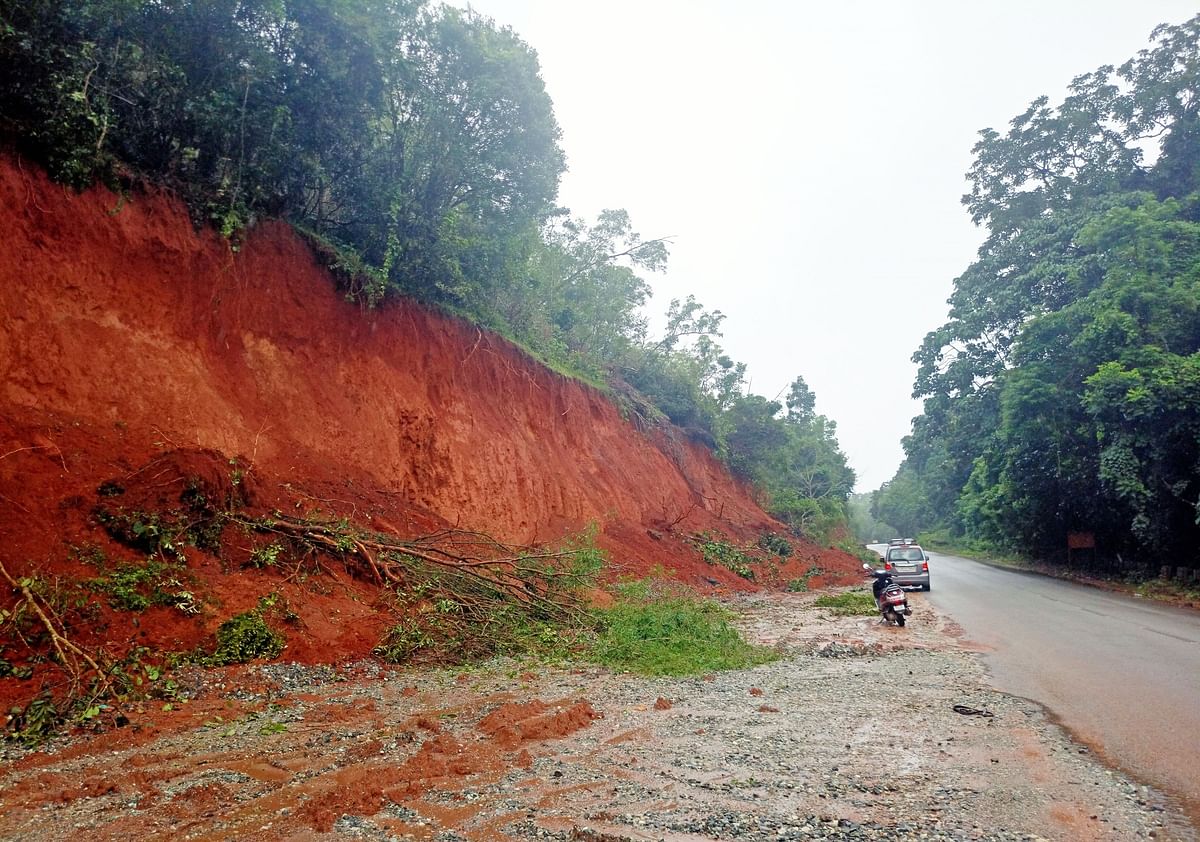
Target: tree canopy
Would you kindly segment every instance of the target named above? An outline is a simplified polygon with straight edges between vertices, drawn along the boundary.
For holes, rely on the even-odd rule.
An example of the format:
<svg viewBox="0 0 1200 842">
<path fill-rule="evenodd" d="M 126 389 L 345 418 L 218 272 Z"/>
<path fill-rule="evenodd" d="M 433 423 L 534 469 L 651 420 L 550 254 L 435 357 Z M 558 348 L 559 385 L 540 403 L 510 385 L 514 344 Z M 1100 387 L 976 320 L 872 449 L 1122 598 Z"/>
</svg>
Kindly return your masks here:
<svg viewBox="0 0 1200 842">
<path fill-rule="evenodd" d="M 904 511 L 923 527 L 941 526 L 966 537 L 1047 556 L 1063 553 L 1069 532 L 1092 532 L 1109 557 L 1150 553 L 1194 559 L 1200 532 L 1200 396 L 1195 375 L 1200 362 L 1200 250 L 1200 22 L 1200 16 L 1178 26 L 1161 26 L 1152 33 L 1150 46 L 1119 67 L 1107 66 L 1077 77 L 1058 106 L 1041 96 L 1002 133 L 988 128 L 980 133 L 964 205 L 988 233 L 976 259 L 955 282 L 947 323 L 929 334 L 913 357 L 919 368 L 913 394 L 925 401 L 905 443 L 906 459 L 895 479 L 876 494 L 875 513 L 899 526 Z"/>
<path fill-rule="evenodd" d="M 6 70 L 0 92 L 3 127 L 24 153 L 44 161 L 54 176 L 78 186 L 116 178 L 124 169 L 176 191 L 187 201 L 198 221 L 212 221 L 228 235 L 260 215 L 282 217 L 356 253 L 380 292 L 385 288 L 458 304 L 485 292 L 504 271 L 514 236 L 542 224 L 552 209 L 564 160 L 558 144 L 559 130 L 532 51 L 510 30 L 474 13 L 407 0 L 219 0 L 215 2 L 112 0 L 3 0 L 0 4 L 0 58 Z"/>
</svg>

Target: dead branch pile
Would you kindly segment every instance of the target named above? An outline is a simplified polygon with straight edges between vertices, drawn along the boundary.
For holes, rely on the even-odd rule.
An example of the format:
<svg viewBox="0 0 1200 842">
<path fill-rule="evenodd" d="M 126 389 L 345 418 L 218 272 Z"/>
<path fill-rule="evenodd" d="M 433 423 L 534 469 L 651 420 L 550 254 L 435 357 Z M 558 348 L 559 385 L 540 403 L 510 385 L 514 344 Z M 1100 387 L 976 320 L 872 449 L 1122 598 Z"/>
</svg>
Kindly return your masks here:
<svg viewBox="0 0 1200 842">
<path fill-rule="evenodd" d="M 483 533 L 453 528 L 407 540 L 355 528 L 344 522 L 321 522 L 283 517 L 267 520 L 242 522 L 258 530 L 279 534 L 345 557 L 349 564 L 359 566 L 380 584 L 401 588 L 419 584 L 429 572 L 422 567 L 433 567 L 447 585 L 454 580 L 475 586 L 467 590 L 483 590 L 552 618 L 572 614 L 579 606 L 578 586 L 586 583 L 586 573 L 577 562 L 588 550 L 574 546 L 557 549 L 519 547 L 505 544 Z"/>
<path fill-rule="evenodd" d="M 581 542 L 551 549 L 508 545 L 484 533 L 453 528 L 410 539 L 363 530 L 344 521 L 326 522 L 279 517 L 241 523 L 258 531 L 282 536 L 308 549 L 339 556 L 350 569 L 390 589 L 405 616 L 406 644 L 398 649 L 383 646 L 385 656 L 392 660 L 411 659 L 422 649 L 429 660 L 450 660 L 504 650 L 516 634 L 528 632 L 530 624 L 539 624 L 543 634 L 557 634 L 546 629 L 582 626 L 586 618 L 584 589 L 591 585 L 602 561 L 599 551 Z"/>
</svg>

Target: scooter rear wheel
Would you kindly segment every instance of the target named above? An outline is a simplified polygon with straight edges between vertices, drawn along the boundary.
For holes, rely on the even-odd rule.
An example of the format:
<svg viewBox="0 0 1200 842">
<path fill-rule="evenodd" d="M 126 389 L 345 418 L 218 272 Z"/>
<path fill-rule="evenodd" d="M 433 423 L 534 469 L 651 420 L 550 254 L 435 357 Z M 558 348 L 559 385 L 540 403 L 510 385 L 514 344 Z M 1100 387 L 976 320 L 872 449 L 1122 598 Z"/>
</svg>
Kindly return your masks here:
<svg viewBox="0 0 1200 842">
<path fill-rule="evenodd" d="M 905 626 L 905 616 L 902 614 L 897 612 L 895 615 L 897 625 L 901 627 Z"/>
</svg>

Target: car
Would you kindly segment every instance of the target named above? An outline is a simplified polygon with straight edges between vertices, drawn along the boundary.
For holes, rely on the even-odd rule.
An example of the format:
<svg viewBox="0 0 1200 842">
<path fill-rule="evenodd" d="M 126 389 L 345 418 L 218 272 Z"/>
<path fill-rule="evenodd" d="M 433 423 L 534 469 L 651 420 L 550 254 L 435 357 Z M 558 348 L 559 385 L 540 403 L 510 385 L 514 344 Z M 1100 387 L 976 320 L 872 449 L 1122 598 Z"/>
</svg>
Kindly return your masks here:
<svg viewBox="0 0 1200 842">
<path fill-rule="evenodd" d="M 929 567 L 929 556 L 919 545 L 911 543 L 889 545 L 883 557 L 885 570 L 889 571 L 896 583 L 904 587 L 918 587 L 927 591 L 931 589 Z"/>
</svg>

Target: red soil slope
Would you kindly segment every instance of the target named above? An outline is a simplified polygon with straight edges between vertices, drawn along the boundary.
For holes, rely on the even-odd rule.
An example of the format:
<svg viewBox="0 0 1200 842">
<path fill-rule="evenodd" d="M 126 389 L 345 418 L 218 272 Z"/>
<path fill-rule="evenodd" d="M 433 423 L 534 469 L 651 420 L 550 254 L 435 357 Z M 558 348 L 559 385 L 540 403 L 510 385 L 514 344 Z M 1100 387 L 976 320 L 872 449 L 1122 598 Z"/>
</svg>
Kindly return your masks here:
<svg viewBox="0 0 1200 842">
<path fill-rule="evenodd" d="M 689 584 L 749 587 L 741 578 L 705 564 L 685 538 L 710 529 L 744 542 L 767 530 L 783 532 L 708 452 L 668 429 L 643 433 L 626 421 L 602 393 L 542 368 L 509 343 L 470 325 L 401 300 L 371 311 L 344 300 L 304 243 L 280 223 L 258 225 L 237 253 L 209 231 L 195 233 L 182 207 L 163 195 L 121 197 L 101 188 L 78 195 L 51 184 L 39 170 L 0 158 L 0 557 L 12 573 L 87 574 L 69 548 L 88 541 L 119 554 L 94 523 L 97 489 L 105 480 L 179 479 L 179 460 L 207 460 L 209 472 L 252 475 L 261 506 L 336 514 L 381 531 L 410 536 L 449 524 L 482 530 L 519 545 L 551 541 L 594 524 L 614 572 L 640 575 L 660 565 Z M 372 598 L 367 584 L 346 579 L 345 594 L 292 594 L 293 602 L 325 602 L 302 615 L 310 646 L 290 640 L 288 656 L 310 659 L 363 655 L 377 639 L 377 624 L 336 621 Z M 211 585 L 228 615 L 282 584 L 272 571 L 225 569 L 201 553 L 189 551 L 188 564 Z M 851 557 L 801 545 L 780 576 L 799 575 L 816 565 L 837 575 L 853 574 Z M 141 638 L 158 646 L 188 645 L 222 618 L 179 621 L 169 640 L 144 618 Z M 173 472 L 148 471 L 168 454 Z"/>
</svg>

